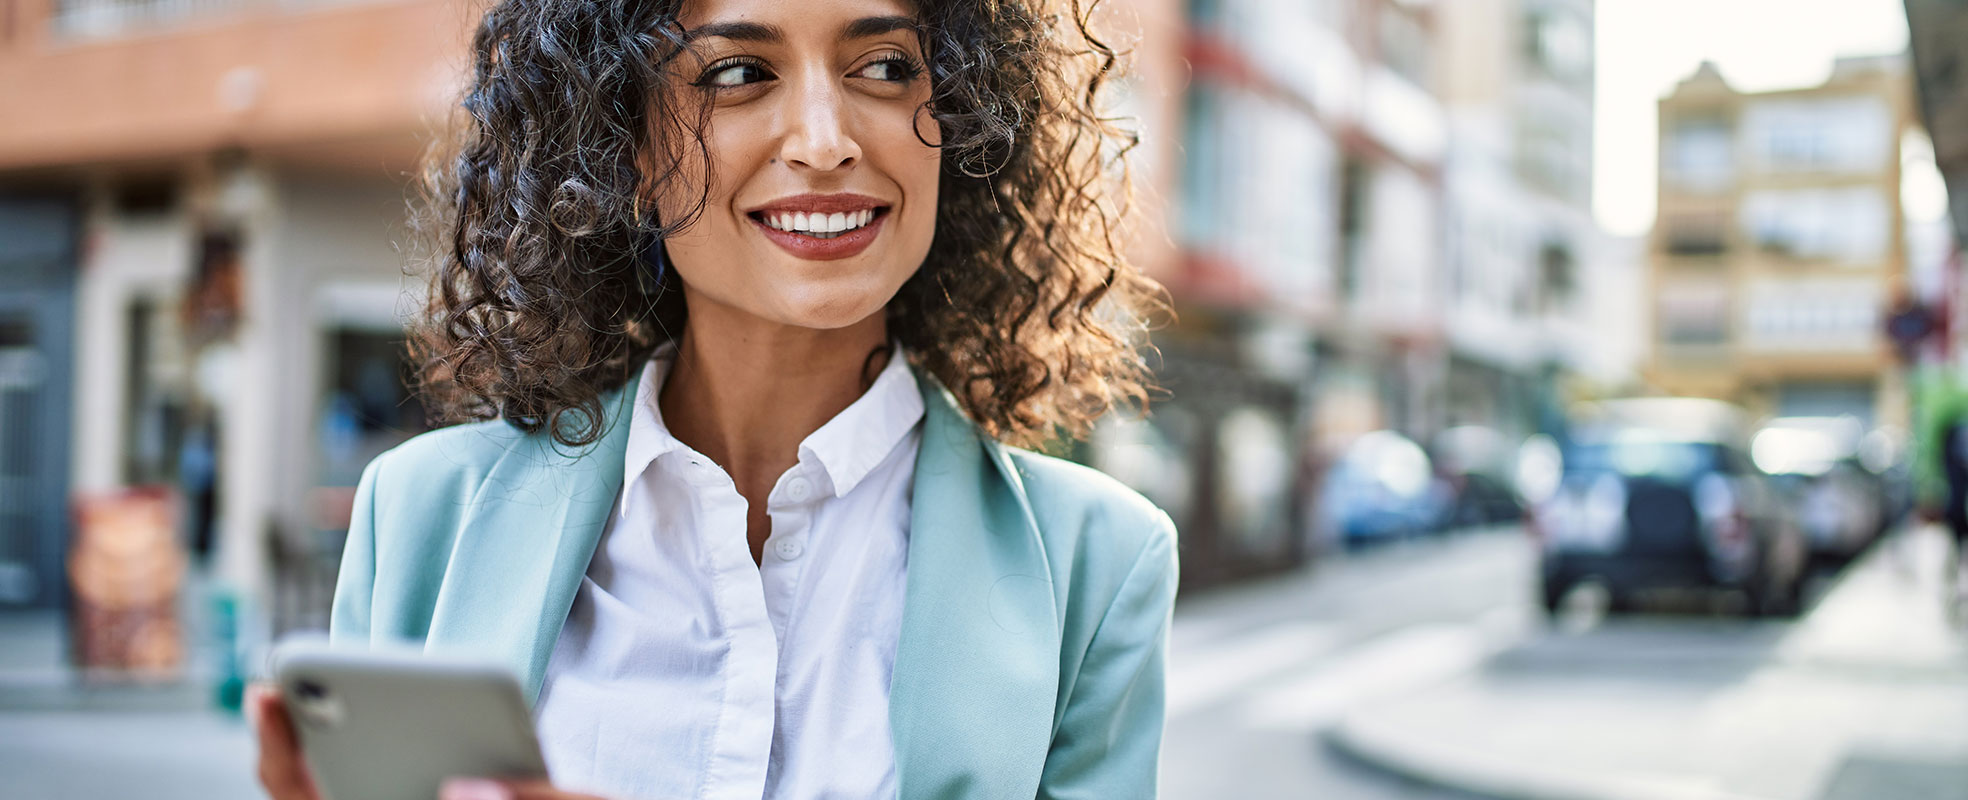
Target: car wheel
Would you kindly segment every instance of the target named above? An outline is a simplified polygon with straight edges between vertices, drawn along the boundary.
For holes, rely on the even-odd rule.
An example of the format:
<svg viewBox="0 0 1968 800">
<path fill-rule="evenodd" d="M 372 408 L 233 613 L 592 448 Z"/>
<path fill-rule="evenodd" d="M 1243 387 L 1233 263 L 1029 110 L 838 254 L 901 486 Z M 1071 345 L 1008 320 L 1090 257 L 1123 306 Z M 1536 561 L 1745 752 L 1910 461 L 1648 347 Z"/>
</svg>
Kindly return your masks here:
<svg viewBox="0 0 1968 800">
<path fill-rule="evenodd" d="M 1542 589 L 1542 604 L 1548 615 L 1556 616 L 1559 611 L 1566 596 L 1571 588 L 1571 583 L 1560 580 L 1548 579 L 1543 582 Z"/>
<path fill-rule="evenodd" d="M 1760 571 L 1748 592 L 1752 614 L 1761 617 L 1788 618 L 1797 616 L 1801 612 L 1802 586 L 1803 579 L 1801 575 L 1786 583 L 1780 581 L 1766 569 Z"/>
</svg>

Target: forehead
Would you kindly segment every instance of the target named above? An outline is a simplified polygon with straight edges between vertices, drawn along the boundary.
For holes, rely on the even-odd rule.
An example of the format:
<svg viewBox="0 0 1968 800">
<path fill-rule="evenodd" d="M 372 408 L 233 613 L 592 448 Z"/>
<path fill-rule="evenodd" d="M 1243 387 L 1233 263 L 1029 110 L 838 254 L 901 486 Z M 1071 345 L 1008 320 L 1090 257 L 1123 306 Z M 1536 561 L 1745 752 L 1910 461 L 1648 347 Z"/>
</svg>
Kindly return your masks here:
<svg viewBox="0 0 1968 800">
<path fill-rule="evenodd" d="M 902 0 L 685 0 L 678 14 L 678 22 L 687 30 L 709 23 L 752 22 L 778 26 L 791 37 L 805 32 L 832 32 L 841 24 L 858 18 L 888 16 L 916 17 L 916 4 Z"/>
</svg>

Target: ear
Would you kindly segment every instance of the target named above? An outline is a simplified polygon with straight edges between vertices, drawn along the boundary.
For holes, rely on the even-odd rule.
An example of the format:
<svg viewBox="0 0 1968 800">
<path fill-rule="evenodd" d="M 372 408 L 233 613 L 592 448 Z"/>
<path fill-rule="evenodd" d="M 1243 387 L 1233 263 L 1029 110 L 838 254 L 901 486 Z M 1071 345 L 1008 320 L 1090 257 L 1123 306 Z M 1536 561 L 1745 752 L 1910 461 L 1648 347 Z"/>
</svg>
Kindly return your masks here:
<svg viewBox="0 0 1968 800">
<path fill-rule="evenodd" d="M 708 128 L 711 108 L 708 99 L 683 91 L 652 97 L 644 117 L 644 134 L 637 146 L 633 161 L 638 173 L 638 181 L 632 205 L 638 223 L 652 230 L 659 219 L 676 229 L 666 232 L 673 235 L 691 224 L 707 197 L 712 173 L 710 168 L 712 161 L 704 131 Z"/>
</svg>

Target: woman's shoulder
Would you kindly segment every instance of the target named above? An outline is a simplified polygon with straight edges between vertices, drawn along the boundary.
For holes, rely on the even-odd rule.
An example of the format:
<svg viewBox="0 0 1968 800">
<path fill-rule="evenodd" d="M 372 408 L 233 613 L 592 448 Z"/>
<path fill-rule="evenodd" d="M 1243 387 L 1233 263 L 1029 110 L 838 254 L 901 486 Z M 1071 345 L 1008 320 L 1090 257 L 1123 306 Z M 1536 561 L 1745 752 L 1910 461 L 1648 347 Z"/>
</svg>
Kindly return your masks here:
<svg viewBox="0 0 1968 800">
<path fill-rule="evenodd" d="M 458 472 L 469 472 L 490 466 L 527 438 L 523 432 L 503 420 L 491 420 L 452 425 L 419 433 L 378 456 L 376 462 L 387 461 L 391 472 L 405 471 L 422 476 Z"/>
<path fill-rule="evenodd" d="M 453 425 L 420 433 L 377 456 L 365 471 L 365 481 L 371 483 L 380 506 L 403 496 L 429 496 L 442 493 L 446 487 L 476 487 L 499 461 L 524 444 L 529 437 L 502 419 Z M 402 492 L 405 487 L 416 487 L 414 492 Z"/>
<path fill-rule="evenodd" d="M 1176 548 L 1176 528 L 1168 515 L 1141 494 L 1107 474 L 1079 463 L 1018 448 L 1003 448 L 1017 474 L 1056 569 L 1061 560 L 1081 566 L 1073 571 L 1084 574 L 1086 564 L 1104 567 L 1103 571 L 1128 571 L 1152 559 L 1165 558 L 1173 571 Z"/>
</svg>

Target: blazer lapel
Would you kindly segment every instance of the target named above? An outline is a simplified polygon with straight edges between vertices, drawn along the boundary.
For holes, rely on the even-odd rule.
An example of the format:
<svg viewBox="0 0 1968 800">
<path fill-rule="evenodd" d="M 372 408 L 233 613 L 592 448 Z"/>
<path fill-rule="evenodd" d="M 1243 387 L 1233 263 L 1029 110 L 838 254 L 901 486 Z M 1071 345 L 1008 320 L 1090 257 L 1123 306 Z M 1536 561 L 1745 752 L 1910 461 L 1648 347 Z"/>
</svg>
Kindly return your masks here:
<svg viewBox="0 0 1968 800">
<path fill-rule="evenodd" d="M 635 394 L 634 381 L 601 397 L 606 429 L 600 441 L 577 450 L 556 446 L 545 432 L 516 438 L 490 469 L 466 511 L 446 567 L 433 614 L 426 648 L 477 653 L 511 666 L 520 677 L 529 704 L 537 700 L 551 654 L 621 486 L 629 416 Z"/>
<path fill-rule="evenodd" d="M 1049 746 L 1058 684 L 1060 629 L 1051 571 L 1019 477 L 1000 446 L 982 436 L 940 386 L 918 374 L 927 412 L 914 479 L 903 619 L 890 690 L 889 707 L 900 796 L 912 800 L 931 798 L 1034 796 Z"/>
</svg>

